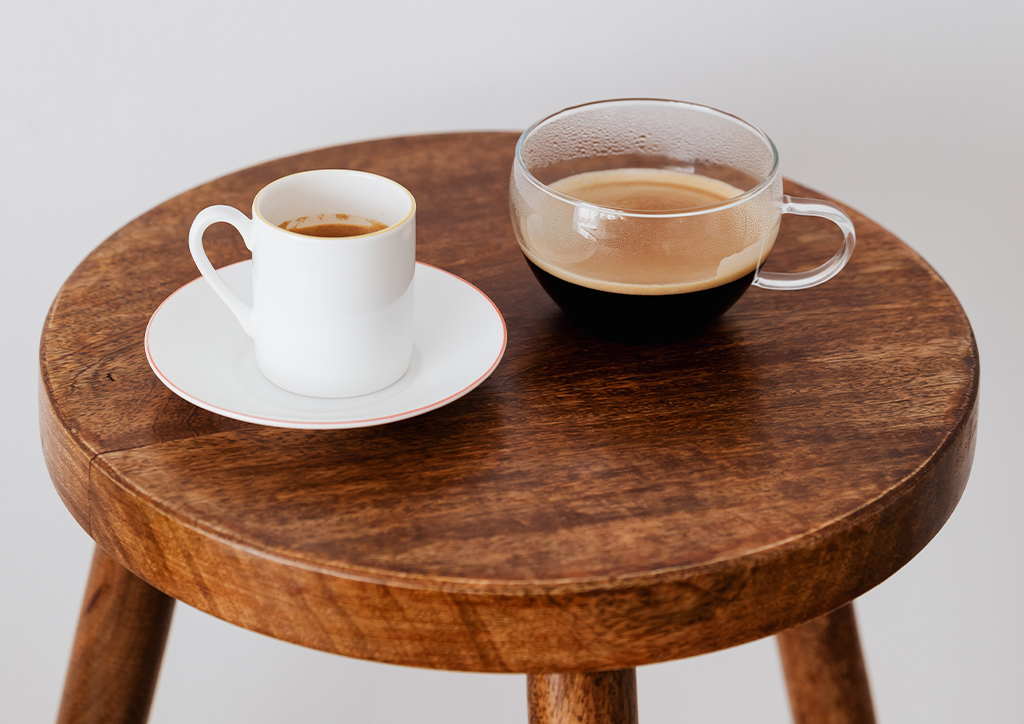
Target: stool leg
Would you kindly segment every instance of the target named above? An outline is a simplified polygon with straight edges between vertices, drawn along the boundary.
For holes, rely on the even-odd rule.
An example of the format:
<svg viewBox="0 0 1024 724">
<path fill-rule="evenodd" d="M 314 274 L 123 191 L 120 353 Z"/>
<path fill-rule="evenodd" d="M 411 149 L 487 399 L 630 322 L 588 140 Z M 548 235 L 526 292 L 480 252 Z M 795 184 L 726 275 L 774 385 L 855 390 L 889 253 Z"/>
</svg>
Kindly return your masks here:
<svg viewBox="0 0 1024 724">
<path fill-rule="evenodd" d="M 638 712 L 635 668 L 608 672 L 571 674 L 528 675 L 528 703 L 530 724 L 638 724 Z"/>
<path fill-rule="evenodd" d="M 124 568 L 97 546 L 95 550 L 65 683 L 57 724 L 144 724 L 147 720 L 173 611 L 174 600 L 149 585 Z"/>
<path fill-rule="evenodd" d="M 875 719 L 866 671 L 862 656 L 853 605 L 851 603 L 831 613 L 776 635 L 787 685 L 794 724 L 875 724 Z"/>
</svg>

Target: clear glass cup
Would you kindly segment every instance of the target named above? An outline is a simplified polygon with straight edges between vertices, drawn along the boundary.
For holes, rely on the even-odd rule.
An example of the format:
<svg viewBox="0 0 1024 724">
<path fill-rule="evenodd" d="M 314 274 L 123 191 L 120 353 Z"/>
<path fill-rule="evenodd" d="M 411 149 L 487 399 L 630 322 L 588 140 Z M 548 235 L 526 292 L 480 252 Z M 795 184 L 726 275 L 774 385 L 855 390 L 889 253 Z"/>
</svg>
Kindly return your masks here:
<svg viewBox="0 0 1024 724">
<path fill-rule="evenodd" d="M 523 254 L 544 289 L 574 321 L 608 337 L 671 338 L 691 335 L 705 328 L 732 305 L 751 285 L 769 289 L 793 290 L 816 286 L 838 273 L 850 259 L 856 240 L 850 217 L 831 202 L 784 196 L 777 149 L 764 132 L 732 115 L 700 104 L 652 99 L 624 99 L 597 102 L 565 109 L 532 125 L 518 141 L 510 182 L 510 209 L 513 226 Z M 810 271 L 794 273 L 762 271 L 761 266 L 773 247 L 783 213 L 824 217 L 838 225 L 845 239 L 831 260 Z M 666 187 L 669 196 L 657 196 Z"/>
</svg>

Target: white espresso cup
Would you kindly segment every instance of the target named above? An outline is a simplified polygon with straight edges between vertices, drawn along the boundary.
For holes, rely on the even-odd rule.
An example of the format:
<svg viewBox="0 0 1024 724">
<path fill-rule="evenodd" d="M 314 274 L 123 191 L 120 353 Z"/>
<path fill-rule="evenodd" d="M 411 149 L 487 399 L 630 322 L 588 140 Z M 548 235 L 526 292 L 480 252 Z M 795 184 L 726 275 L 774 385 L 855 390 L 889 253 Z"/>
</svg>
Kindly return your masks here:
<svg viewBox="0 0 1024 724">
<path fill-rule="evenodd" d="M 253 200 L 252 220 L 231 206 L 211 206 L 198 213 L 189 233 L 189 249 L 202 275 L 237 318 L 245 332 L 254 339 L 257 364 L 264 375 L 277 386 L 294 393 L 318 397 L 350 397 L 378 391 L 399 380 L 409 367 L 412 352 L 415 255 L 415 199 L 401 184 L 374 174 L 351 170 L 329 169 L 302 172 L 278 179 L 262 189 Z M 249 307 L 228 288 L 207 258 L 202 241 L 205 229 L 218 221 L 229 223 L 239 231 L 253 259 L 253 305 Z M 387 225 L 384 229 L 354 236 L 318 237 L 287 230 L 280 225 L 299 220 L 300 226 L 321 219 L 324 224 L 345 216 L 369 219 Z"/>
</svg>

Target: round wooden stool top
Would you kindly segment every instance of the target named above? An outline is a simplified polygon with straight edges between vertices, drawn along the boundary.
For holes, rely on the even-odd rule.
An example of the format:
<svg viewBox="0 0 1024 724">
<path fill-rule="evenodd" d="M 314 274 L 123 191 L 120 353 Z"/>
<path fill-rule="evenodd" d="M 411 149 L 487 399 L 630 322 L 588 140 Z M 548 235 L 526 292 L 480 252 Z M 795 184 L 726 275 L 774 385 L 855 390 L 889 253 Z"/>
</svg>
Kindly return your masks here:
<svg viewBox="0 0 1024 724">
<path fill-rule="evenodd" d="M 534 281 L 519 251 L 508 219 L 507 188 L 516 134 L 463 133 L 388 139 L 312 152 L 250 168 L 193 189 L 142 215 L 101 244 L 73 273 L 54 301 L 42 334 L 40 404 L 44 454 L 59 495 L 84 529 L 127 569 L 177 599 L 241 626 L 296 643 L 357 658 L 436 668 L 501 672 L 563 672 L 617 669 L 708 652 L 778 632 L 839 607 L 890 576 L 930 541 L 954 509 L 968 477 L 975 441 L 979 363 L 971 328 L 953 293 L 925 262 L 889 232 L 851 210 L 860 240 L 850 266 L 824 286 L 800 292 L 749 291 L 718 325 L 691 342 L 634 346 L 602 341 L 572 327 Z M 418 199 L 418 257 L 472 281 L 493 299 L 508 322 L 508 350 L 496 373 L 474 392 L 441 410 L 390 425 L 342 431 L 294 431 L 255 426 L 214 415 L 177 398 L 156 379 L 145 360 L 143 337 L 148 318 L 170 293 L 198 275 L 187 249 L 187 230 L 197 212 L 211 203 L 231 204 L 248 213 L 259 188 L 285 174 L 323 166 L 363 169 L 394 178 Z M 838 246 L 838 233 L 827 221 L 786 217 L 770 266 L 791 271 L 817 264 Z M 220 224 L 207 233 L 207 248 L 216 267 L 248 257 L 236 232 Z M 816 195 L 790 182 L 787 194 Z"/>
</svg>

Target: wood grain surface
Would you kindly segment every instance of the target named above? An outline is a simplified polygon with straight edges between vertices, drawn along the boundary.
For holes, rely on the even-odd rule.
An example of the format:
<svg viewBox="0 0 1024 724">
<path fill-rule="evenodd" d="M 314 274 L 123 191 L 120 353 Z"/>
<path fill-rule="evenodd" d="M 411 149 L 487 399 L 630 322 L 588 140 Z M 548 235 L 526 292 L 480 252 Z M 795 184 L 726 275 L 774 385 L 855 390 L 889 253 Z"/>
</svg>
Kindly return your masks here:
<svg viewBox="0 0 1024 724">
<path fill-rule="evenodd" d="M 781 631 L 837 608 L 887 578 L 923 548 L 952 512 L 968 479 L 977 425 L 978 355 L 968 321 L 952 292 L 918 255 L 879 225 L 849 209 L 860 239 L 852 262 L 839 276 L 819 288 L 789 293 L 752 289 L 712 328 L 696 339 L 672 344 L 628 345 L 602 341 L 572 327 L 531 276 L 514 239 L 508 216 L 507 188 L 516 134 L 466 133 L 386 139 L 317 151 L 253 167 L 190 190 L 133 220 L 89 255 L 60 290 L 45 321 L 40 350 L 40 415 L 45 455 L 55 486 L 79 524 L 121 564 L 168 595 L 243 627 L 311 647 L 364 659 L 457 670 L 536 673 L 613 670 L 712 651 Z M 345 431 L 295 431 L 260 427 L 216 416 L 177 398 L 156 379 L 145 362 L 143 335 L 149 316 L 171 292 L 198 275 L 187 250 L 188 225 L 202 207 L 221 202 L 249 212 L 255 192 L 280 175 L 322 166 L 361 169 L 389 176 L 410 189 L 418 200 L 418 258 L 465 277 L 492 298 L 508 322 L 508 352 L 493 376 L 471 394 L 433 413 L 385 426 Z M 839 243 L 838 232 L 826 221 L 786 217 L 769 266 L 791 271 L 828 259 Z M 236 232 L 220 224 L 208 230 L 206 245 L 215 267 L 248 257 Z M 819 196 L 790 181 L 787 194 Z"/>
<path fill-rule="evenodd" d="M 61 703 L 57 724 L 144 724 L 147 719 L 160 668 L 175 601 L 133 575 L 97 547 L 94 556 L 85 594 Z"/>
<path fill-rule="evenodd" d="M 875 724 L 876 721 L 852 603 L 835 611 L 792 629 L 779 633 L 776 637 L 785 674 L 794 724 Z"/>
<path fill-rule="evenodd" d="M 615 671 L 589 673 L 530 675 L 527 681 L 528 724 L 638 724 L 638 706 L 635 668 Z"/>
</svg>

